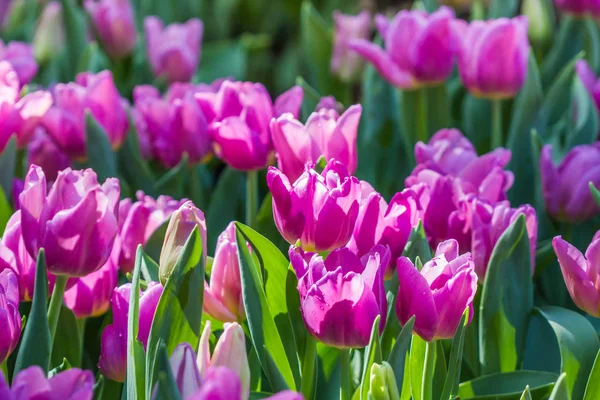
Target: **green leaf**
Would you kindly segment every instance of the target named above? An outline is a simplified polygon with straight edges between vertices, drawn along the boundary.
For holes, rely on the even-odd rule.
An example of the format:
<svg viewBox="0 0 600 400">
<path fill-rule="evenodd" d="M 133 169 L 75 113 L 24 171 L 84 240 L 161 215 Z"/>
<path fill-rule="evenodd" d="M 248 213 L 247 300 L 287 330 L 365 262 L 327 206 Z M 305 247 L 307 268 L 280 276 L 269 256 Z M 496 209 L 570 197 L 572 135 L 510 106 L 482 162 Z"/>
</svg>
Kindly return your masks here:
<svg viewBox="0 0 600 400">
<path fill-rule="evenodd" d="M 301 112 L 303 120 L 306 120 L 309 116 L 316 108 L 321 98 L 321 94 L 314 88 L 308 84 L 304 78 L 300 76 L 297 76 L 295 84 L 298 86 L 302 87 L 304 93 L 302 106 L 301 108 Z"/>
<path fill-rule="evenodd" d="M 160 261 L 160 255 L 164 239 L 169 222 L 169 220 L 167 220 L 158 228 L 154 231 L 144 246 L 144 253 L 157 263 Z M 154 280 L 154 281 L 158 282 L 158 279 Z"/>
<path fill-rule="evenodd" d="M 520 400 L 532 400 L 531 392 L 529 388 L 529 386 L 527 386 L 524 391 L 522 395 L 521 396 Z"/>
<path fill-rule="evenodd" d="M 175 400 L 181 400 L 181 396 L 170 366 L 169 358 L 166 347 L 162 339 L 159 339 L 158 354 L 158 366 L 157 387 L 156 389 L 157 393 L 156 398 L 170 399 Z"/>
<path fill-rule="evenodd" d="M 0 187 L 0 236 L 2 236 L 6 227 L 7 222 L 13 214 L 13 210 L 9 203 L 9 202 L 1 186 Z"/>
<path fill-rule="evenodd" d="M 427 94 L 428 114 L 427 112 L 428 124 L 428 130 L 430 138 L 435 133 L 440 130 L 451 126 L 450 105 L 450 100 L 446 84 L 439 84 L 439 85 L 428 87 L 424 89 Z"/>
<path fill-rule="evenodd" d="M 521 370 L 512 372 L 492 374 L 474 379 L 460 384 L 458 394 L 461 399 L 515 400 L 519 400 L 526 385 L 530 387 L 531 395 L 533 399 L 545 399 L 551 392 L 558 375 L 547 372 Z"/>
<path fill-rule="evenodd" d="M 141 244 L 137 249 L 135 263 L 132 280 L 129 307 L 128 311 L 127 352 L 126 399 L 130 400 L 145 399 L 145 378 L 144 374 L 145 356 L 144 348 L 141 342 L 137 339 L 139 324 L 139 313 L 140 279 L 141 267 L 143 256 Z"/>
<path fill-rule="evenodd" d="M 599 207 L 600 205 L 600 191 L 596 188 L 592 182 L 590 182 L 589 185 L 590 190 L 595 201 L 598 205 Z"/>
<path fill-rule="evenodd" d="M 154 188 L 155 178 L 148 164 L 141 154 L 140 146 L 136 129 L 131 113 L 128 114 L 129 128 L 125 141 L 121 147 L 118 154 L 119 158 L 119 167 L 125 177 L 134 187 L 144 191 L 148 195 L 156 195 Z"/>
<path fill-rule="evenodd" d="M 591 144 L 595 142 L 598 135 L 598 112 L 593 99 L 588 92 L 580 78 L 576 75 L 573 80 L 572 91 L 573 104 L 571 108 L 571 116 L 572 126 L 568 135 L 566 149 L 570 149 L 578 145 Z"/>
<path fill-rule="evenodd" d="M 381 317 L 378 315 L 374 320 L 371 333 L 370 341 L 368 345 L 365 349 L 364 357 L 362 378 L 360 388 L 360 398 L 364 400 L 368 399 L 368 394 L 370 390 L 370 374 L 371 368 L 374 363 L 381 364 L 383 360 L 382 357 L 379 333 L 379 326 Z"/>
<path fill-rule="evenodd" d="M 71 368 L 72 368 L 71 364 L 69 362 L 66 358 L 63 358 L 61 363 L 56 367 L 48 372 L 48 378 L 50 378 L 58 374 Z"/>
<path fill-rule="evenodd" d="M 188 156 L 184 153 L 179 163 L 174 167 L 168 170 L 164 175 L 159 178 L 154 187 L 154 191 L 161 194 L 168 195 L 176 199 L 180 199 L 184 197 L 184 186 L 187 178 L 188 168 L 187 169 L 188 161 Z"/>
<path fill-rule="evenodd" d="M 117 167 L 115 155 L 112 149 L 105 129 L 100 125 L 89 111 L 86 111 L 86 143 L 87 165 L 95 171 L 98 176 L 98 180 L 101 182 L 108 178 L 117 176 Z"/>
<path fill-rule="evenodd" d="M 425 357 L 427 342 L 425 341 L 417 335 L 413 335 L 409 357 L 409 365 L 410 387 L 413 400 L 423 400 L 422 385 Z"/>
<path fill-rule="evenodd" d="M 261 366 L 267 377 L 272 388 L 276 391 L 288 389 L 297 390 L 291 363 L 297 364 L 297 360 L 290 361 L 286 354 L 286 350 L 271 311 L 263 285 L 260 271 L 246 245 L 246 239 L 240 228 L 241 224 L 236 223 L 236 236 L 242 286 L 242 294 L 251 338 L 254 348 L 258 349 L 257 353 Z"/>
<path fill-rule="evenodd" d="M 489 151 L 491 147 L 492 113 L 491 104 L 489 100 L 475 97 L 470 94 L 466 94 L 463 102 L 462 113 L 462 118 L 465 136 L 471 141 L 479 153 L 483 153 Z"/>
<path fill-rule="evenodd" d="M 600 68 L 600 31 L 593 17 L 591 16 L 586 16 L 584 21 L 585 27 L 586 50 L 592 70 L 598 71 Z"/>
<path fill-rule="evenodd" d="M 531 277 L 531 264 L 529 239 L 527 233 L 525 216 L 521 215 L 517 220 L 510 225 L 497 242 L 492 252 L 488 266 L 484 283 L 480 307 L 479 331 L 480 339 L 480 363 L 484 374 L 513 371 L 521 365 L 527 333 L 528 319 L 533 307 L 533 287 Z"/>
<path fill-rule="evenodd" d="M 318 91 L 323 94 L 331 94 L 331 83 L 332 80 L 329 67 L 333 45 L 332 31 L 309 0 L 302 3 L 300 26 L 301 43 L 304 54 L 304 58 L 311 74 L 312 79 Z"/>
<path fill-rule="evenodd" d="M 448 371 L 442 392 L 441 399 L 447 399 L 458 394 L 458 387 L 460 380 L 460 376 L 464 343 L 466 328 L 466 322 L 468 318 L 469 311 L 468 307 L 463 314 L 452 342 L 452 346 L 449 360 Z"/>
<path fill-rule="evenodd" d="M 102 51 L 101 51 L 97 42 L 94 41 L 88 44 L 83 51 L 79 60 L 77 64 L 77 73 L 87 72 L 96 73 L 108 68 L 109 61 L 108 60 Z"/>
<path fill-rule="evenodd" d="M 489 11 L 489 15 L 488 15 L 490 19 L 496 19 L 506 17 L 504 18 L 509 18 L 513 17 L 517 14 L 519 2 L 518 0 L 492 0 Z"/>
<path fill-rule="evenodd" d="M 232 77 L 236 80 L 244 80 L 246 77 L 248 58 L 248 52 L 242 41 L 237 40 L 233 41 L 212 41 L 202 45 L 202 61 L 199 69 L 193 80 L 197 82 L 211 83 L 218 78 L 227 77 Z"/>
<path fill-rule="evenodd" d="M 144 252 L 143 254 L 143 258 L 142 262 L 141 271 L 143 278 L 146 282 L 159 282 L 159 266 L 149 255 Z"/>
<path fill-rule="evenodd" d="M 60 312 L 57 328 L 58 335 L 56 335 L 52 349 L 50 367 L 54 367 L 60 365 L 65 358 L 70 361 L 70 365 L 74 367 L 80 368 L 82 359 L 82 344 L 77 321 L 73 312 L 67 307 L 63 305 Z"/>
<path fill-rule="evenodd" d="M 569 391 L 567 385 L 566 373 L 562 373 L 559 378 L 556 382 L 554 386 L 553 390 L 548 400 L 570 400 L 570 396 Z"/>
<path fill-rule="evenodd" d="M 600 397 L 600 350 L 596 356 L 592 370 L 589 376 L 583 400 L 592 400 L 599 399 Z"/>
<path fill-rule="evenodd" d="M 100 389 L 98 394 L 95 393 L 95 398 L 101 400 L 111 400 L 120 399 L 124 393 L 123 388 L 123 384 L 119 382 L 113 381 L 100 375 L 98 381 L 102 380 L 102 386 Z"/>
<path fill-rule="evenodd" d="M 49 327 L 47 315 L 48 286 L 44 250 L 40 249 L 37 260 L 35 278 L 34 292 L 31 309 L 20 344 L 20 347 L 13 372 L 13 377 L 18 372 L 34 365 L 41 367 L 44 371 L 48 371 L 51 348 Z"/>
<path fill-rule="evenodd" d="M 157 306 L 149 336 L 147 348 L 148 354 L 146 361 L 146 392 L 148 399 L 159 372 L 156 361 L 160 359 L 158 352 L 162 342 L 166 347 L 167 355 L 171 355 L 176 346 L 185 342 L 190 344 L 195 350 L 198 346 L 201 333 L 202 314 L 204 290 L 204 260 L 202 239 L 199 231 L 196 226 L 187 240 L 185 245 L 165 286 Z"/>
<path fill-rule="evenodd" d="M 593 367 L 596 355 L 600 347 L 600 342 L 594 328 L 588 320 L 580 314 L 563 308 L 549 306 L 545 306 L 537 309 L 542 316 L 546 319 L 554 331 L 559 345 L 561 356 L 561 371 L 567 374 L 567 383 L 568 389 L 574 399 L 580 399 L 583 397 L 587 381 Z"/>
<path fill-rule="evenodd" d="M 219 234 L 226 229 L 227 225 L 232 221 L 238 220 L 244 217 L 245 191 L 245 173 L 226 167 L 221 174 L 214 189 L 211 194 L 211 198 L 206 215 L 207 226 L 210 227 L 208 231 L 208 248 L 212 249 L 216 248 L 217 239 Z"/>
<path fill-rule="evenodd" d="M 82 9 L 77 6 L 74 0 L 60 0 L 62 7 L 62 18 L 65 31 L 65 37 L 67 38 L 66 49 L 67 58 L 71 61 L 64 66 L 71 69 L 69 72 L 72 78 L 74 78 L 77 66 L 87 45 L 87 31 L 85 19 Z"/>
<path fill-rule="evenodd" d="M 435 11 L 439 6 L 438 1 L 436 0 L 425 0 L 423 1 L 425 8 L 425 10 L 429 13 L 431 13 Z"/>
<path fill-rule="evenodd" d="M 12 188 L 13 182 L 15 175 L 15 169 L 17 158 L 16 137 L 13 135 L 9 140 L 4 149 L 0 154 L 0 186 L 5 194 L 12 193 Z"/>
<path fill-rule="evenodd" d="M 544 87 L 548 87 L 556 80 L 559 73 L 567 64 L 571 63 L 574 57 L 583 49 L 583 45 L 585 25 L 581 23 L 580 18 L 566 14 L 562 16 L 559 31 L 550 52 L 546 56 L 542 65 L 542 79 Z"/>
<path fill-rule="evenodd" d="M 408 371 L 406 367 L 407 353 L 411 344 L 412 332 L 414 325 L 415 318 L 413 315 L 404 326 L 400 332 L 389 356 L 387 360 L 393 369 L 398 387 L 402 389 L 404 382 L 405 370 Z"/>
</svg>

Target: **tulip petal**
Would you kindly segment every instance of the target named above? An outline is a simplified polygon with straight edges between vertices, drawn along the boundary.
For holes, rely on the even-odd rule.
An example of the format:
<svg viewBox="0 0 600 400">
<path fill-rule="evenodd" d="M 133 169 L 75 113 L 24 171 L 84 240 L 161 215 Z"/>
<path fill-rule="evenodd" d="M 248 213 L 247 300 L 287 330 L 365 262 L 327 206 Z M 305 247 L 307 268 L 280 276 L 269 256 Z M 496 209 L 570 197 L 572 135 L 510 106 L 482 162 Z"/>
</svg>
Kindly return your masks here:
<svg viewBox="0 0 600 400">
<path fill-rule="evenodd" d="M 443 288 L 433 291 L 433 296 L 438 312 L 439 324 L 435 336 L 438 339 L 450 339 L 454 337 L 459 323 L 466 308 L 469 307 L 469 322 L 471 321 L 474 311 L 472 303 L 477 290 L 477 276 L 472 269 L 463 269 L 450 279 Z"/>
<path fill-rule="evenodd" d="M 395 86 L 402 89 L 409 89 L 414 87 L 415 83 L 414 79 L 409 73 L 402 70 L 390 59 L 387 53 L 380 47 L 366 40 L 352 40 L 349 44 L 349 48 L 355 51 L 374 65 L 378 72 L 387 80 Z"/>
</svg>

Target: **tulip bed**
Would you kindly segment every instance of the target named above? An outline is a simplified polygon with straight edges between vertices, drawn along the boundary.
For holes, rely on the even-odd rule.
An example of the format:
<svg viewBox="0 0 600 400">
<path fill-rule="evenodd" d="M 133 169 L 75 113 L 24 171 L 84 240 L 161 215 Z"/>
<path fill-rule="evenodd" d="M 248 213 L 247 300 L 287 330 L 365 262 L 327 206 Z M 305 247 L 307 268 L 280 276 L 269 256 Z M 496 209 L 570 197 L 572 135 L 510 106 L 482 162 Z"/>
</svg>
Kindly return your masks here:
<svg viewBox="0 0 600 400">
<path fill-rule="evenodd" d="M 168 0 L 9 0 L 0 4 L 0 400 L 158 399 L 205 400 L 301 400 L 600 399 L 600 79 L 600 0 L 458 0 L 385 1 L 289 0 Z"/>
</svg>

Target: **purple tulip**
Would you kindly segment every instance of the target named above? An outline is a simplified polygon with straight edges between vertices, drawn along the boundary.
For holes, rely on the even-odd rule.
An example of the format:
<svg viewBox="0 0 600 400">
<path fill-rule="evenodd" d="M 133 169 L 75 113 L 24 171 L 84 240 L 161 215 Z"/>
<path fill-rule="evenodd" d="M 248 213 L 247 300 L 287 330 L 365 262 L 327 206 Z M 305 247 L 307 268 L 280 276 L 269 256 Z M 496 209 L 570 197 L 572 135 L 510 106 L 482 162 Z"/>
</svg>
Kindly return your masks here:
<svg viewBox="0 0 600 400">
<path fill-rule="evenodd" d="M 105 377 L 118 382 L 124 382 L 126 374 L 127 360 L 127 334 L 129 303 L 131 290 L 131 284 L 127 283 L 116 288 L 113 293 L 111 302 L 112 304 L 113 322 L 104 328 L 101 339 L 101 352 L 98 366 Z M 152 281 L 140 296 L 139 309 L 139 321 L 138 338 L 145 348 L 146 348 L 154 315 L 161 295 L 163 291 L 163 286 Z"/>
<path fill-rule="evenodd" d="M 359 210 L 359 202 L 361 195 L 361 187 L 358 179 L 350 175 L 345 167 L 340 163 L 331 159 L 321 174 L 317 173 L 311 166 L 307 165 L 305 172 L 292 184 L 282 172 L 274 167 L 270 167 L 267 174 L 267 182 L 273 197 L 273 214 L 276 225 L 281 234 L 288 243 L 293 244 L 300 240 L 302 247 L 308 251 L 325 252 L 344 246 L 351 238 Z"/>
<path fill-rule="evenodd" d="M 368 345 L 373 324 L 377 316 L 381 317 L 379 326 L 381 334 L 385 325 L 387 309 L 387 302 L 383 280 L 383 276 L 390 259 L 390 250 L 379 244 L 360 259 L 347 248 L 333 250 L 325 260 L 317 254 L 304 252 L 302 249 L 292 246 L 289 251 L 290 261 L 298 279 L 298 289 L 300 296 L 300 305 L 305 325 L 312 336 L 327 345 L 339 348 L 361 348 Z"/>
<path fill-rule="evenodd" d="M 204 311 L 215 319 L 225 322 L 232 322 L 244 320 L 246 316 L 242 296 L 242 292 L 240 271 L 235 231 L 235 223 L 231 222 L 218 238 L 210 279 L 210 284 L 205 283 L 204 298 Z"/>
<path fill-rule="evenodd" d="M 543 147 L 540 157 L 540 165 L 543 193 L 547 212 L 555 219 L 576 222 L 587 220 L 597 214 L 599 209 L 592 196 L 589 189 L 589 182 L 593 183 L 595 187 L 600 188 L 600 142 L 590 145 L 582 145 L 572 148 L 556 169 L 552 159 L 552 145 L 547 145 Z"/>
<path fill-rule="evenodd" d="M 17 277 L 11 270 L 7 269 L 0 272 L 0 364 L 2 364 L 15 349 L 19 340 L 21 332 L 21 317 L 19 313 L 19 290 Z"/>
<path fill-rule="evenodd" d="M 226 367 L 216 367 L 208 369 L 205 380 L 197 392 L 186 398 L 186 400 L 226 400 L 244 400 L 245 398 L 240 396 L 241 388 L 240 381 L 234 371 Z"/>
<path fill-rule="evenodd" d="M 482 97 L 495 99 L 510 98 L 516 95 L 525 82 L 527 72 L 529 51 L 528 30 L 528 19 L 524 16 L 520 16 L 510 19 L 503 18 L 487 21 L 474 21 L 469 24 L 461 20 L 456 20 L 454 24 L 456 36 L 461 43 L 459 53 L 459 71 L 463 83 L 473 95 Z"/>
<path fill-rule="evenodd" d="M 337 114 L 341 114 L 345 111 L 343 105 L 338 102 L 333 96 L 324 96 L 326 97 L 321 97 L 316 107 L 315 108 L 315 112 L 331 110 L 335 111 Z"/>
<path fill-rule="evenodd" d="M 273 103 L 269 94 L 263 85 L 259 83 L 225 81 L 221 86 L 215 101 L 216 122 L 212 126 L 215 154 L 234 169 L 247 170 L 263 169 L 269 162 L 272 148 L 269 126 L 271 119 L 288 112 L 293 114 L 294 118 L 298 118 L 303 96 L 303 90 L 299 87 L 294 87 L 284 93 Z"/>
<path fill-rule="evenodd" d="M 285 114 L 276 119 L 271 120 L 270 128 L 273 142 L 277 155 L 279 167 L 291 181 L 295 181 L 303 174 L 306 163 L 315 163 L 322 154 L 327 161 L 333 158 L 346 166 L 350 175 L 355 172 L 357 165 L 357 157 L 356 140 L 362 109 L 361 105 L 354 105 L 349 108 L 340 117 L 336 111 L 331 109 L 315 112 L 310 115 L 305 126 L 290 114 Z"/>
<path fill-rule="evenodd" d="M 563 12 L 580 16 L 583 16 L 589 13 L 593 16 L 600 16 L 600 3 L 596 0 L 554 0 L 556 7 Z"/>
<path fill-rule="evenodd" d="M 135 46 L 137 38 L 133 9 L 129 0 L 86 0 L 84 4 L 86 10 L 89 14 L 95 29 L 102 43 L 104 48 L 110 56 L 116 59 L 124 58 L 131 54 Z"/>
<path fill-rule="evenodd" d="M 66 45 L 66 36 L 61 3 L 56 1 L 51 1 L 46 4 L 39 18 L 32 43 L 33 50 L 35 58 L 38 62 L 42 63 L 50 61 L 64 50 Z"/>
<path fill-rule="evenodd" d="M 18 77 L 19 86 L 21 87 L 29 83 L 37 73 L 38 69 L 38 66 L 35 60 L 32 47 L 29 43 L 13 41 L 6 44 L 0 39 L 0 60 L 8 61 L 12 66 Z"/>
<path fill-rule="evenodd" d="M 162 99 L 155 88 L 147 86 L 139 86 L 134 89 L 135 107 L 134 105 L 136 127 L 142 144 L 143 154 L 148 158 L 157 158 L 166 168 L 172 168 L 180 162 L 184 154 L 187 154 L 192 163 L 202 162 L 210 152 L 211 145 L 207 119 L 202 108 L 195 99 L 192 91 L 187 91 L 177 96 L 169 94 Z"/>
<path fill-rule="evenodd" d="M 538 227 L 538 223 L 535 210 L 532 206 L 528 205 L 521 206 L 517 208 L 511 208 L 508 202 L 504 201 L 492 206 L 483 201 L 475 200 L 472 205 L 473 209 L 472 218 L 472 255 L 475 271 L 479 278 L 480 282 L 484 282 L 485 276 L 490 258 L 493 250 L 500 237 L 506 230 L 519 216 L 524 215 L 526 218 L 526 227 L 530 245 L 531 267 L 532 276 L 535 270 L 535 257 Z"/>
<path fill-rule="evenodd" d="M 64 275 L 72 277 L 81 277 L 97 270 L 106 262 L 111 251 L 118 231 L 117 219 L 120 191 L 118 178 L 109 178 L 102 186 L 98 183 L 96 174 L 90 169 L 75 172 L 69 168 L 59 173 L 56 181 L 47 193 L 46 177 L 40 167 L 32 165 L 25 179 L 25 188 L 20 197 L 23 236 L 27 250 L 32 257 L 36 259 L 40 248 L 45 248 L 48 271 L 58 275 Z"/>
<path fill-rule="evenodd" d="M 32 165 L 37 165 L 41 167 L 48 181 L 52 182 L 56 180 L 59 172 L 71 166 L 71 163 L 67 154 L 62 151 L 48 135 L 46 131 L 43 127 L 38 127 L 27 146 L 28 160 L 28 167 Z"/>
<path fill-rule="evenodd" d="M 589 65 L 586 60 L 579 60 L 576 64 L 576 71 L 578 76 L 594 102 L 597 110 L 600 112 L 600 80 L 596 76 L 594 72 Z"/>
<path fill-rule="evenodd" d="M 365 10 L 357 15 L 345 15 L 338 11 L 334 11 L 333 17 L 335 25 L 334 36 L 334 45 L 330 67 L 333 74 L 337 76 L 344 82 L 353 82 L 359 77 L 363 69 L 364 63 L 360 56 L 354 52 L 349 47 L 350 40 L 368 40 L 371 32 L 371 17 L 369 12 Z"/>
<path fill-rule="evenodd" d="M 91 371 L 72 368 L 61 372 L 48 379 L 45 372 L 38 366 L 32 366 L 17 373 L 12 382 L 12 388 L 9 387 L 2 372 L 0 372 L 0 397 L 4 400 L 92 400 L 94 389 L 94 377 Z"/>
<path fill-rule="evenodd" d="M 146 196 L 141 190 L 136 193 L 137 202 L 133 202 L 128 198 L 121 200 L 119 208 L 119 237 L 121 245 L 121 252 L 118 263 L 121 271 L 125 273 L 133 271 L 138 244 L 145 245 L 155 231 L 163 225 L 170 217 L 172 213 L 185 203 L 186 199 L 179 201 L 175 200 L 168 196 L 159 196 L 156 200 L 150 196 Z"/>
<path fill-rule="evenodd" d="M 23 191 L 24 187 L 24 180 L 22 179 L 15 178 L 13 179 L 12 190 L 12 197 L 13 207 L 16 212 L 20 209 L 19 198 L 21 192 Z"/>
<path fill-rule="evenodd" d="M 41 119 L 51 107 L 52 99 L 50 93 L 43 91 L 38 91 L 30 93 L 20 99 L 20 90 L 19 79 L 12 65 L 8 62 L 4 61 L 0 61 L 0 153 L 2 152 L 13 134 L 16 134 L 17 146 L 21 149 L 25 147 L 39 124 Z"/>
<path fill-rule="evenodd" d="M 376 15 L 376 26 L 385 43 L 385 50 L 366 40 L 351 40 L 349 46 L 374 65 L 380 74 L 394 86 L 404 89 L 413 89 L 424 86 L 437 84 L 447 79 L 451 73 L 454 65 L 457 48 L 457 44 L 452 31 L 452 21 L 454 21 L 454 12 L 450 8 L 442 7 L 430 15 L 422 11 L 411 11 L 403 10 L 398 13 L 391 22 L 383 15 Z"/>
<path fill-rule="evenodd" d="M 449 240 L 440 244 L 436 250 L 435 257 L 424 265 L 420 272 L 407 257 L 398 258 L 397 267 L 400 284 L 396 305 L 397 316 L 401 324 L 406 324 L 411 317 L 415 316 L 414 332 L 427 341 L 453 338 L 459 323 L 466 308 L 469 307 L 469 324 L 473 315 L 473 302 L 477 289 L 477 278 L 470 252 L 459 256 L 458 243 L 454 240 Z"/>
<path fill-rule="evenodd" d="M 200 53 L 204 27 L 201 20 L 193 18 L 182 24 L 174 23 L 164 27 L 163 23 L 157 16 L 149 16 L 144 19 L 144 26 L 148 57 L 154 76 L 158 78 L 163 77 L 168 83 L 190 81 L 196 70 L 200 59 Z"/>
</svg>

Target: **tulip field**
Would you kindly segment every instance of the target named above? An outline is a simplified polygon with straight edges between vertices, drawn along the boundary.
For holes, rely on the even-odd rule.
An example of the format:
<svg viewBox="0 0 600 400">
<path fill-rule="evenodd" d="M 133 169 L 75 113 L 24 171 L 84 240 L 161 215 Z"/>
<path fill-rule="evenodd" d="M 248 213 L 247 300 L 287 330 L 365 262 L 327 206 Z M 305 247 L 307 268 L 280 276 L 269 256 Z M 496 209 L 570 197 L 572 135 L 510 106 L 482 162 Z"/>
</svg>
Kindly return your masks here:
<svg viewBox="0 0 600 400">
<path fill-rule="evenodd" d="M 600 400 L 600 0 L 0 0 L 0 400 L 588 400 Z"/>
</svg>

